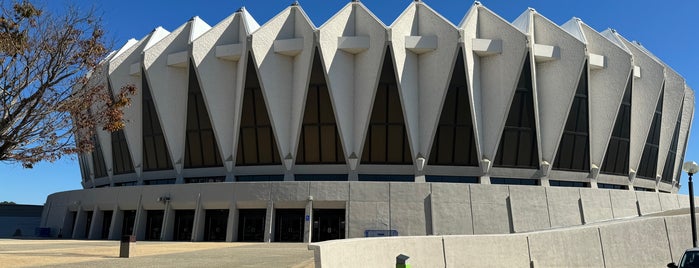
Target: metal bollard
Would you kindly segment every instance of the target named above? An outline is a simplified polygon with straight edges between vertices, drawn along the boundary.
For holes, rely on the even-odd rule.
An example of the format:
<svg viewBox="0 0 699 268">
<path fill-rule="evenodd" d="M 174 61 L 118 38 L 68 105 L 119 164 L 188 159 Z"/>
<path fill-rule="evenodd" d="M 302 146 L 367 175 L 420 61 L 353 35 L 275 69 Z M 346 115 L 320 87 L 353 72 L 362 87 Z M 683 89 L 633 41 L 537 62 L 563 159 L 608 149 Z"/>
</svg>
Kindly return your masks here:
<svg viewBox="0 0 699 268">
<path fill-rule="evenodd" d="M 410 268 L 410 265 L 406 263 L 409 258 L 409 256 L 401 254 L 396 257 L 396 268 Z"/>
<path fill-rule="evenodd" d="M 121 237 L 120 246 L 120 253 L 119 257 L 122 258 L 129 258 L 130 250 L 130 245 L 132 242 L 136 242 L 135 236 L 131 235 L 124 235 Z"/>
</svg>

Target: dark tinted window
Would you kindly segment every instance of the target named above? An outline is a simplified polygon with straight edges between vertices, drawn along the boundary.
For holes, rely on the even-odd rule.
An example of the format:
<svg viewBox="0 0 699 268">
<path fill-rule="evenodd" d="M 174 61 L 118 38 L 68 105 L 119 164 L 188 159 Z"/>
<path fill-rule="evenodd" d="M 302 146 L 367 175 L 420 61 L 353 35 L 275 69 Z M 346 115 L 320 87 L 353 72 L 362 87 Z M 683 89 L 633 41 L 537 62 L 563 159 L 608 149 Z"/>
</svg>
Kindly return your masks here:
<svg viewBox="0 0 699 268">
<path fill-rule="evenodd" d="M 385 182 L 413 182 L 414 180 L 414 176 L 412 175 L 375 175 L 359 174 L 358 177 L 358 181 L 364 181 Z"/>
<path fill-rule="evenodd" d="M 565 187 L 586 187 L 589 185 L 588 184 L 584 182 L 564 181 L 554 180 L 550 180 L 549 182 L 550 186 Z"/>
<path fill-rule="evenodd" d="M 207 111 L 199 83 L 192 62 L 189 66 L 189 85 L 187 109 L 186 138 L 184 168 L 210 167 L 222 166 L 222 162 L 209 115 Z"/>
<path fill-rule="evenodd" d="M 464 59 L 460 49 L 454 67 L 450 84 L 447 93 L 435 136 L 430 155 L 429 165 L 449 165 L 478 166 L 478 160 L 472 123 L 470 104 L 467 85 L 465 76 Z"/>
<path fill-rule="evenodd" d="M 203 177 L 185 178 L 184 181 L 186 183 L 208 183 L 223 182 L 225 181 L 225 177 L 223 176 L 215 176 L 211 177 Z"/>
<path fill-rule="evenodd" d="M 130 173 L 134 171 L 132 161 L 123 130 L 119 130 L 111 133 L 112 143 L 112 151 L 114 174 L 119 174 Z"/>
<path fill-rule="evenodd" d="M 598 188 L 605 189 L 616 189 L 620 190 L 625 189 L 623 190 L 627 189 L 627 186 L 612 184 L 599 183 L 597 184 Z"/>
<path fill-rule="evenodd" d="M 371 164 L 413 164 L 405 127 L 401 102 L 392 61 L 392 57 L 389 49 L 387 49 L 375 98 L 366 138 L 365 137 L 362 159 L 362 163 Z"/>
<path fill-rule="evenodd" d="M 672 139 L 669 150 L 665 163 L 662 176 L 662 181 L 669 183 L 672 183 L 673 177 L 675 170 L 675 159 L 677 154 L 679 134 L 682 116 L 683 104 L 680 108 L 676 123 L 674 129 Z"/>
<path fill-rule="evenodd" d="M 155 106 L 144 71 L 142 71 L 142 93 L 143 133 L 143 159 L 144 165 L 143 170 L 148 171 L 168 169 L 172 169 L 172 162 L 166 144 Z"/>
<path fill-rule="evenodd" d="M 349 179 L 348 178 L 347 174 L 296 174 L 295 177 L 295 181 L 346 181 Z"/>
<path fill-rule="evenodd" d="M 97 137 L 97 134 L 94 134 L 92 140 L 94 147 L 92 152 L 93 170 L 95 178 L 107 177 L 107 172 L 104 158 L 100 143 Z"/>
<path fill-rule="evenodd" d="M 632 76 L 630 76 L 623 96 L 622 102 L 619 108 L 610 140 L 607 149 L 601 171 L 603 173 L 627 176 L 629 171 L 629 153 L 630 139 L 631 107 L 632 85 Z"/>
<path fill-rule="evenodd" d="M 264 181 L 283 181 L 284 179 L 284 175 L 239 175 L 241 176 L 236 176 L 236 180 L 242 182 Z"/>
<path fill-rule="evenodd" d="M 252 57 L 248 55 L 245 83 L 243 98 L 241 121 L 236 161 L 238 166 L 255 165 L 272 165 L 281 164 L 278 148 L 275 139 L 264 98 L 261 90 Z"/>
<path fill-rule="evenodd" d="M 532 168 L 538 168 L 538 149 L 536 137 L 536 130 L 534 116 L 534 108 L 530 61 L 529 56 L 527 56 L 522 70 L 515 94 L 513 98 L 498 149 L 494 164 L 494 166 L 505 167 Z"/>
<path fill-rule="evenodd" d="M 429 175 L 425 177 L 426 182 L 432 182 L 453 183 L 479 183 L 479 178 L 475 177 L 467 176 L 445 176 L 431 175 Z"/>
<path fill-rule="evenodd" d="M 337 128 L 333 109 L 328 89 L 326 83 L 319 53 L 316 51 L 313 62 L 313 66 L 307 95 L 299 144 L 297 151 L 296 164 L 340 164 L 345 163 L 344 155 L 339 137 L 339 133 Z"/>
<path fill-rule="evenodd" d="M 174 184 L 176 183 L 176 179 L 156 179 L 154 180 L 145 180 L 144 183 L 146 185 L 161 185 L 170 184 Z"/>
<path fill-rule="evenodd" d="M 527 186 L 539 185 L 538 180 L 534 179 L 529 179 L 509 178 L 490 178 L 490 180 L 491 184 L 495 184 L 514 185 L 529 185 Z"/>
<path fill-rule="evenodd" d="M 642 178 L 655 179 L 657 171 L 657 165 L 659 145 L 661 127 L 662 111 L 662 107 L 664 88 L 660 94 L 656 107 L 653 119 L 647 138 L 639 166 L 637 176 Z"/>
<path fill-rule="evenodd" d="M 587 68 L 584 68 L 581 76 L 578 85 L 572 105 L 570 109 L 562 137 L 558 149 L 553 168 L 561 170 L 584 171 L 589 171 L 589 137 L 588 114 L 588 105 Z M 578 188 L 584 186 L 574 186 Z"/>
</svg>

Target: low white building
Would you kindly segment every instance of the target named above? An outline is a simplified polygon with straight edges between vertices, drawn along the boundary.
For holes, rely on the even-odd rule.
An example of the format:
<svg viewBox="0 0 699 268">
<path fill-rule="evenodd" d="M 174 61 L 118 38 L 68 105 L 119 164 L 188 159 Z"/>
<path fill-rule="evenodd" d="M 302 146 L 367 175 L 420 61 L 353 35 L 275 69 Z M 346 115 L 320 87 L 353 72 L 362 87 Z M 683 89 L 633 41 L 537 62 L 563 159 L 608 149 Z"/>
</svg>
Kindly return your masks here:
<svg viewBox="0 0 699 268">
<path fill-rule="evenodd" d="M 599 33 L 575 17 L 560 27 L 530 8 L 511 24 L 476 2 L 457 27 L 420 1 L 412 2 L 389 27 L 380 21 L 362 4 L 353 0 L 320 27 L 315 27 L 299 5 L 292 5 L 261 26 L 242 8 L 212 27 L 196 16 L 172 32 L 158 28 L 140 40 L 132 40 L 104 61 L 105 75 L 93 78 L 115 89 L 131 83 L 139 89 L 126 113 L 127 127 L 114 133 L 97 131 L 95 152 L 79 156 L 84 189 L 49 195 L 41 225 L 72 238 L 115 239 L 124 234 L 135 234 L 139 240 L 246 241 L 314 241 L 363 236 L 511 233 L 583 224 L 689 206 L 676 194 L 694 108 L 694 94 L 682 77 L 636 42 L 629 41 L 611 29 Z"/>
</svg>

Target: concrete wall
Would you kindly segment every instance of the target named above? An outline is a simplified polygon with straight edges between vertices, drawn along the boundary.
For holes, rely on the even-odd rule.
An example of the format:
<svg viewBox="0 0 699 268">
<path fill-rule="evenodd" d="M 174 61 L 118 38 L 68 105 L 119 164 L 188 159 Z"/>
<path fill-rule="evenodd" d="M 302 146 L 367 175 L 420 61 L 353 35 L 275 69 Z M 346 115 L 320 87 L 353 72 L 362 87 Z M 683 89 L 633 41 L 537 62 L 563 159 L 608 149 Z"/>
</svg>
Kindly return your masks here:
<svg viewBox="0 0 699 268">
<path fill-rule="evenodd" d="M 273 228 L 274 208 L 304 209 L 309 208 L 346 209 L 345 238 L 365 237 L 365 230 L 396 230 L 399 236 L 430 235 L 454 235 L 519 233 L 582 225 L 676 209 L 686 196 L 678 195 L 603 189 L 450 183 L 374 182 L 289 182 L 235 182 L 116 187 L 64 192 L 50 195 L 45 205 L 41 227 L 51 227 L 54 235 L 60 233 L 65 237 L 97 239 L 99 235 L 102 211 L 113 211 L 112 228 L 109 237 L 116 240 L 121 234 L 122 211 L 135 210 L 137 216 L 135 233 L 140 240 L 145 236 L 145 210 L 164 210 L 166 215 L 163 226 L 163 239 L 169 240 L 174 218 L 166 216 L 175 210 L 188 209 L 202 211 L 209 209 L 230 209 L 227 241 L 235 241 L 237 236 L 237 209 L 264 209 L 268 210 L 267 227 Z M 88 211 L 93 211 L 93 224 L 89 237 L 84 236 Z M 196 227 L 205 226 L 200 212 L 196 218 Z M 193 242 L 203 240 L 200 234 L 192 237 Z M 270 231 L 266 241 L 275 240 Z M 169 202 L 158 200 L 168 196 Z M 81 230 L 74 234 L 72 230 Z"/>
<path fill-rule="evenodd" d="M 689 214 L 680 216 L 641 218 L 621 220 L 596 225 L 535 232 L 524 234 L 492 235 L 473 235 L 354 239 L 330 241 L 310 244 L 308 248 L 315 251 L 316 267 L 390 267 L 396 263 L 391 261 L 400 253 L 409 256 L 408 263 L 415 267 L 659 267 L 663 267 L 670 262 L 677 262 L 686 248 L 692 246 L 689 237 Z"/>
</svg>

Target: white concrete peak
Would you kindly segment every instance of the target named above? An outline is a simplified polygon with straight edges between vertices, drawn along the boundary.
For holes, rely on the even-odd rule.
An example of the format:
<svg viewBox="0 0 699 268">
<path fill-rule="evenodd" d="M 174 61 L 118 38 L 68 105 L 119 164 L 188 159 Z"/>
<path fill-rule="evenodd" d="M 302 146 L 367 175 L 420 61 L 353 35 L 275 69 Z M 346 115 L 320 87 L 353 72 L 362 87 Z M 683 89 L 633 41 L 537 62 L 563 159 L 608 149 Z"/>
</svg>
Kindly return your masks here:
<svg viewBox="0 0 699 268">
<path fill-rule="evenodd" d="M 339 36 L 338 39 L 338 49 L 347 52 L 351 54 L 358 54 L 365 51 L 369 49 L 370 45 L 370 36 Z"/>
<path fill-rule="evenodd" d="M 474 53 L 482 57 L 497 55 L 502 53 L 502 40 L 498 39 L 486 39 L 472 38 L 472 45 Z"/>
<path fill-rule="evenodd" d="M 590 68 L 594 70 L 598 70 L 606 68 L 606 60 L 604 56 L 599 54 L 589 53 L 589 62 Z"/>
<path fill-rule="evenodd" d="M 275 40 L 273 46 L 274 52 L 278 54 L 294 57 L 302 52 L 304 47 L 304 42 L 303 37 L 299 38 Z"/>
<path fill-rule="evenodd" d="M 211 28 L 211 26 L 209 25 L 197 16 L 194 16 L 191 20 L 191 27 L 190 29 L 189 44 Z"/>
<path fill-rule="evenodd" d="M 139 41 L 133 38 L 132 38 L 128 40 L 124 46 L 118 50 L 115 54 L 111 55 L 111 59 L 113 59 L 117 57 L 130 48 L 134 45 L 138 43 Z"/>
<path fill-rule="evenodd" d="M 129 70 L 129 75 L 134 76 L 141 76 L 141 64 L 137 62 L 130 65 Z"/>
<path fill-rule="evenodd" d="M 188 55 L 189 57 L 188 51 L 182 51 L 180 52 L 172 53 L 167 56 L 167 65 L 171 67 L 185 68 L 187 65 Z"/>
<path fill-rule="evenodd" d="M 560 58 L 560 49 L 558 46 L 554 46 L 538 44 L 534 44 L 534 54 L 536 62 L 544 62 L 561 59 Z"/>
<path fill-rule="evenodd" d="M 215 56 L 220 59 L 224 60 L 233 61 L 238 61 L 240 58 L 242 54 L 243 49 L 243 45 L 241 44 L 227 44 L 225 45 L 219 45 L 215 47 Z"/>
<path fill-rule="evenodd" d="M 143 51 L 147 50 L 165 37 L 170 34 L 170 32 L 159 26 L 159 27 L 155 28 L 151 34 L 146 45 L 143 49 Z"/>
<path fill-rule="evenodd" d="M 636 66 L 633 67 L 633 72 L 634 78 L 641 78 L 641 68 L 642 67 L 634 65 Z"/>
<path fill-rule="evenodd" d="M 438 46 L 437 37 L 432 35 L 433 36 L 405 36 L 405 45 L 406 49 L 416 54 L 421 54 L 432 51 L 436 50 Z"/>
</svg>

